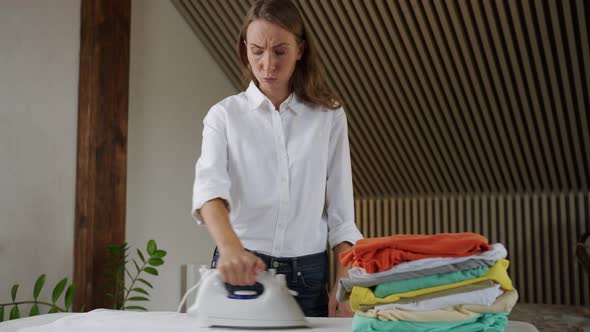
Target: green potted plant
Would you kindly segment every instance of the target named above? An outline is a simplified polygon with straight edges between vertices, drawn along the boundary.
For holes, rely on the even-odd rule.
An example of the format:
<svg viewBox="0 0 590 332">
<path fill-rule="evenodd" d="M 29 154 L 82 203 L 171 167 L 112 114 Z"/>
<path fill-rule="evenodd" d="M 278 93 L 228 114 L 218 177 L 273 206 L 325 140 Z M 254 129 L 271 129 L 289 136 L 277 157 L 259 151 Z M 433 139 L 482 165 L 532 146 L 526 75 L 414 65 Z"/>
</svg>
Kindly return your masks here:
<svg viewBox="0 0 590 332">
<path fill-rule="evenodd" d="M 146 246 L 146 254 L 137 248 L 137 259 L 129 257 L 129 247 L 127 243 L 120 245 L 112 245 L 107 248 L 109 252 L 108 261 L 105 267 L 105 295 L 113 300 L 113 310 L 148 310 L 144 307 L 133 303 L 145 301 L 149 301 L 149 291 L 145 288 L 154 289 L 153 285 L 143 277 L 143 273 L 155 276 L 159 274 L 157 268 L 164 264 L 164 258 L 168 252 L 158 249 L 155 240 L 149 240 Z M 5 320 L 7 311 L 9 320 L 21 318 L 22 314 L 19 306 L 31 305 L 28 316 L 41 315 L 40 307 L 48 307 L 48 313 L 67 312 L 71 311 L 76 288 L 74 283 L 68 284 L 68 278 L 62 278 L 52 290 L 51 302 L 38 300 L 46 281 L 46 277 L 43 273 L 36 280 L 33 291 L 33 300 L 17 300 L 19 284 L 13 285 L 11 289 L 11 301 L 5 302 L 0 301 L 0 322 Z M 125 277 L 129 278 L 129 286 L 125 286 Z M 63 305 L 58 304 L 63 295 Z"/>
</svg>

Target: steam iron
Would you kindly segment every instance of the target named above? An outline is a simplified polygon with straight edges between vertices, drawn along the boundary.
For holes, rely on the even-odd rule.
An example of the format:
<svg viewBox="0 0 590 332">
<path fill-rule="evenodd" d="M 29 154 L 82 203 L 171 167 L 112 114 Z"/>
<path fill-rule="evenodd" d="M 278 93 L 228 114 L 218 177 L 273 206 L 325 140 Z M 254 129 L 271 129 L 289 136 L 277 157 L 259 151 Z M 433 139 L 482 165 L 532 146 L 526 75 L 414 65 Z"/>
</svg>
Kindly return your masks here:
<svg viewBox="0 0 590 332">
<path fill-rule="evenodd" d="M 197 318 L 201 326 L 210 327 L 257 328 L 292 328 L 308 326 L 303 313 L 286 284 L 285 275 L 277 274 L 273 269 L 265 271 L 258 275 L 257 280 L 263 287 L 262 293 L 248 292 L 230 294 L 226 289 L 221 273 L 217 270 L 202 268 L 200 285 L 195 302 L 186 313 Z"/>
</svg>

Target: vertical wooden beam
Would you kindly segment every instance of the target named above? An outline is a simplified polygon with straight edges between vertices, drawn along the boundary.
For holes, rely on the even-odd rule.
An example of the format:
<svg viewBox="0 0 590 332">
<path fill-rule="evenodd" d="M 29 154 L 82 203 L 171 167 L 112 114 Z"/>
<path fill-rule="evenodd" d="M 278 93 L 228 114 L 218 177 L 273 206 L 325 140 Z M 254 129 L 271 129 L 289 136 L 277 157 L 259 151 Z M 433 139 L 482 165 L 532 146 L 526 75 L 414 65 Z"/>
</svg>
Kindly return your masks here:
<svg viewBox="0 0 590 332">
<path fill-rule="evenodd" d="M 75 227 L 74 254 L 74 278 L 77 288 L 74 304 L 74 310 L 78 310 L 83 306 L 86 310 L 109 306 L 110 301 L 104 297 L 103 271 L 107 245 L 124 243 L 125 237 L 127 134 L 129 82 L 129 64 L 131 0 L 81 0 L 81 31 L 80 54 L 78 129 Z"/>
</svg>

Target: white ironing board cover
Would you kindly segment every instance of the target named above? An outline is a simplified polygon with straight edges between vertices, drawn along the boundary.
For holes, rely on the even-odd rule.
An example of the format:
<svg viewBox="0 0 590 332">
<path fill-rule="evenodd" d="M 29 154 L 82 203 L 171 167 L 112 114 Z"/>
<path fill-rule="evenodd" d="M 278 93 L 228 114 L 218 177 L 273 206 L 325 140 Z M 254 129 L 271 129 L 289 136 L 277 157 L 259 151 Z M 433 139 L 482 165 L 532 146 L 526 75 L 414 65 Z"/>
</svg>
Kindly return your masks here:
<svg viewBox="0 0 590 332">
<path fill-rule="evenodd" d="M 88 313 L 80 314 L 56 314 L 31 317 L 0 323 L 0 332 L 115 332 L 202 332 L 211 331 L 222 332 L 253 331 L 248 330 L 199 327 L 192 317 L 185 314 L 170 312 L 141 312 L 119 311 L 103 309 L 98 309 Z M 305 329 L 296 329 L 290 331 L 310 331 L 333 332 L 351 331 L 352 318 L 321 318 L 309 317 L 307 319 L 311 328 Z M 510 321 L 505 332 L 539 332 L 532 324 Z M 280 329 L 274 330 L 265 328 L 264 332 L 284 332 L 290 330 Z"/>
</svg>

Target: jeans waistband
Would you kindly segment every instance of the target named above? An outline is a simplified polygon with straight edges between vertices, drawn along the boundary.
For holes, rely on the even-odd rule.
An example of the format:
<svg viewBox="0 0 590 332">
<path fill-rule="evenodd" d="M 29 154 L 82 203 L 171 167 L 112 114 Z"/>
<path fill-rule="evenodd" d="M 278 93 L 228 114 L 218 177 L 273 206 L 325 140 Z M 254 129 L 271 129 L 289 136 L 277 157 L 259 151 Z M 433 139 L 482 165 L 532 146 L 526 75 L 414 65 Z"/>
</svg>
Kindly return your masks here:
<svg viewBox="0 0 590 332">
<path fill-rule="evenodd" d="M 312 268 L 316 271 L 323 271 L 322 274 L 326 271 L 328 263 L 328 256 L 326 251 L 315 254 L 293 257 L 276 257 L 253 251 L 252 252 L 263 260 L 269 269 L 276 269 L 278 273 L 285 273 L 292 282 L 297 282 L 298 278 L 302 275 L 302 269 L 305 270 Z"/>
<path fill-rule="evenodd" d="M 328 255 L 326 251 L 315 254 L 306 255 L 294 257 L 276 257 L 264 254 L 254 251 L 246 249 L 262 259 L 266 265 L 268 269 L 276 269 L 278 273 L 286 274 L 288 279 L 292 279 L 292 282 L 297 282 L 298 279 L 302 274 L 301 270 L 312 268 L 314 271 L 322 273 L 327 273 L 328 265 Z M 217 260 L 219 256 L 219 252 L 217 248 L 215 248 L 211 265 L 211 268 L 217 268 Z"/>
<path fill-rule="evenodd" d="M 327 262 L 328 253 L 325 251 L 315 254 L 306 255 L 293 257 L 278 257 L 267 255 L 253 250 L 245 249 L 259 257 L 264 261 L 268 268 L 277 268 L 283 266 L 289 266 L 296 270 L 298 266 L 303 266 L 321 263 L 323 263 L 323 261 Z M 216 258 L 219 254 L 217 246 L 214 251 L 214 261 Z M 212 265 L 212 268 L 216 267 Z"/>
</svg>

